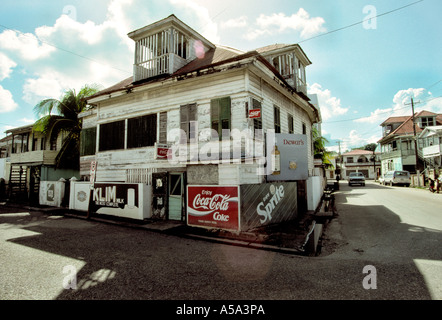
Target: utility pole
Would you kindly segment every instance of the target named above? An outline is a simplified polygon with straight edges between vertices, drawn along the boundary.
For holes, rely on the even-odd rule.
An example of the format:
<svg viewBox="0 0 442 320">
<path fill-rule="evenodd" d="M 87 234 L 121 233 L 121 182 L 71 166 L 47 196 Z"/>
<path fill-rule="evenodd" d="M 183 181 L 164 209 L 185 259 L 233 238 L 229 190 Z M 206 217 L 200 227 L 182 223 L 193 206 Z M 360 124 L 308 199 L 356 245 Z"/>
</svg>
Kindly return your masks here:
<svg viewBox="0 0 442 320">
<path fill-rule="evenodd" d="M 414 137 L 415 155 L 415 162 L 416 160 L 415 170 L 418 177 L 418 186 L 420 186 L 420 181 L 419 177 L 420 173 L 418 167 L 419 160 L 418 153 L 417 145 L 416 127 L 415 118 L 414 105 L 414 101 L 412 97 L 411 100 L 412 113 L 413 129 Z"/>
</svg>

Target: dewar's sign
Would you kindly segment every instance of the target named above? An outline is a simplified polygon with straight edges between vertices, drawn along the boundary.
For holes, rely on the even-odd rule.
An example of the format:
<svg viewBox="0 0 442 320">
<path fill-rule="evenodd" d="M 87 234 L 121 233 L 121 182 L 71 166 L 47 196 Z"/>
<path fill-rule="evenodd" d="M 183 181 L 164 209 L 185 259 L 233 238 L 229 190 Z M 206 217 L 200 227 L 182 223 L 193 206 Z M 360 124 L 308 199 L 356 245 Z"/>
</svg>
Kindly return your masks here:
<svg viewBox="0 0 442 320">
<path fill-rule="evenodd" d="M 239 218 L 240 217 L 239 210 L 239 186 L 187 186 L 187 224 L 193 226 L 240 231 Z"/>
</svg>

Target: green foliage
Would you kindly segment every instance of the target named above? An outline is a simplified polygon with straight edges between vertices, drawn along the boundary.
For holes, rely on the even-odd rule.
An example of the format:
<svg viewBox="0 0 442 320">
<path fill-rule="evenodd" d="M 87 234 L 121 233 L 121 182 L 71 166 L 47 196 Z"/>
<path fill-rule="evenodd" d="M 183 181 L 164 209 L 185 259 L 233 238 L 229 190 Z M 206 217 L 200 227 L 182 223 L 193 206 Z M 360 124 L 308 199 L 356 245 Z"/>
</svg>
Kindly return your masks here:
<svg viewBox="0 0 442 320">
<path fill-rule="evenodd" d="M 86 98 L 94 94 L 99 90 L 97 85 L 85 85 L 78 93 L 73 89 L 66 90 L 60 100 L 51 98 L 40 101 L 33 109 L 39 119 L 34 125 L 33 130 L 44 134 L 52 141 L 58 137 L 63 132 L 64 136 L 62 146 L 56 158 L 56 168 L 64 168 L 79 169 L 79 154 L 80 134 L 82 126 L 82 121 L 78 118 L 78 114 L 87 109 Z"/>
<path fill-rule="evenodd" d="M 328 142 L 328 141 L 325 137 L 321 136 L 317 128 L 313 127 L 312 128 L 313 143 L 314 151 L 314 158 L 319 159 L 321 159 L 325 168 L 333 168 L 333 165 L 330 160 L 332 153 L 329 151 L 327 151 L 325 146 Z"/>
</svg>

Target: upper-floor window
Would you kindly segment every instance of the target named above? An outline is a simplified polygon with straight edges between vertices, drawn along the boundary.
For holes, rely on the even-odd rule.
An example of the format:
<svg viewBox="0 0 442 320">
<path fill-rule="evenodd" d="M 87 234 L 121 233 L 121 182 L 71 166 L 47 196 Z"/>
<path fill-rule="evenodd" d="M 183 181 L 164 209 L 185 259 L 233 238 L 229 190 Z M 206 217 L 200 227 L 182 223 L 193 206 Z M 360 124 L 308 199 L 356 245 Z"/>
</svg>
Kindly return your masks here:
<svg viewBox="0 0 442 320">
<path fill-rule="evenodd" d="M 423 128 L 424 128 L 428 126 L 434 126 L 435 124 L 434 117 L 421 117 L 420 120 L 420 127 Z"/>
<path fill-rule="evenodd" d="M 353 157 L 347 157 L 347 163 L 353 163 L 354 161 Z"/>
<path fill-rule="evenodd" d="M 13 138 L 13 146 L 12 153 L 22 153 L 27 152 L 29 151 L 28 146 L 29 137 L 29 133 L 24 133 L 22 134 L 14 135 Z"/>
<path fill-rule="evenodd" d="M 260 134 L 260 132 L 259 131 L 257 132 L 256 130 L 261 130 L 262 128 L 262 103 L 259 101 L 253 98 L 251 100 L 251 105 L 249 108 L 247 103 L 246 117 L 249 117 L 249 111 L 252 110 L 259 110 L 260 112 L 260 116 L 252 119 L 253 121 L 253 130 L 255 131 L 254 134 Z"/>
<path fill-rule="evenodd" d="M 124 140 L 125 120 L 118 121 L 104 124 L 100 124 L 99 139 L 99 151 L 104 151 L 113 150 L 124 149 Z"/>
<path fill-rule="evenodd" d="M 358 158 L 358 162 L 360 163 L 364 163 L 368 162 L 368 160 L 365 156 L 361 156 Z"/>
<path fill-rule="evenodd" d="M 96 134 L 97 130 L 95 126 L 92 128 L 82 129 L 82 130 L 80 134 L 80 156 L 83 156 L 94 155 L 96 151 Z"/>
<path fill-rule="evenodd" d="M 294 120 L 293 116 L 289 114 L 288 117 L 288 130 L 289 134 L 293 134 L 294 132 Z"/>
<path fill-rule="evenodd" d="M 211 100 L 211 124 L 212 129 L 218 134 L 219 139 L 222 139 L 223 130 L 231 130 L 231 98 L 229 97 L 222 98 L 216 99 Z"/>
<path fill-rule="evenodd" d="M 187 143 L 191 141 L 196 141 L 197 135 L 196 129 L 197 111 L 197 107 L 196 103 L 191 104 L 180 106 L 180 126 L 182 135 L 180 138 L 180 143 Z"/>
<path fill-rule="evenodd" d="M 274 107 L 274 125 L 275 133 L 281 133 L 281 124 L 280 115 L 280 111 L 279 107 L 275 106 Z"/>
<path fill-rule="evenodd" d="M 136 148 L 143 147 L 154 146 L 156 141 L 157 129 L 157 114 L 152 114 L 129 119 L 128 118 L 127 139 L 127 148 Z"/>
<path fill-rule="evenodd" d="M 40 150 L 46 150 L 46 138 L 44 137 L 42 137 L 40 143 Z"/>
<path fill-rule="evenodd" d="M 32 147 L 32 151 L 37 151 L 38 149 L 37 150 L 38 146 L 38 138 L 33 137 Z"/>
</svg>

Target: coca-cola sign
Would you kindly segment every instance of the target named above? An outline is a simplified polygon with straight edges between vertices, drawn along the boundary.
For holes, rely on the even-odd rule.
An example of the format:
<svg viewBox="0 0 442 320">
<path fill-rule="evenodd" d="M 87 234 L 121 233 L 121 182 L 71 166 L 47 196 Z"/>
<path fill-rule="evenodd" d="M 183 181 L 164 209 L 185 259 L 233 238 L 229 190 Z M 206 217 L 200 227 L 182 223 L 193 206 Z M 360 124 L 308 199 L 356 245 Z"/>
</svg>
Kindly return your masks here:
<svg viewBox="0 0 442 320">
<path fill-rule="evenodd" d="M 240 229 L 239 222 L 239 190 L 238 186 L 187 186 L 187 221 L 188 225 L 229 230 L 234 230 L 236 231 Z"/>
</svg>

